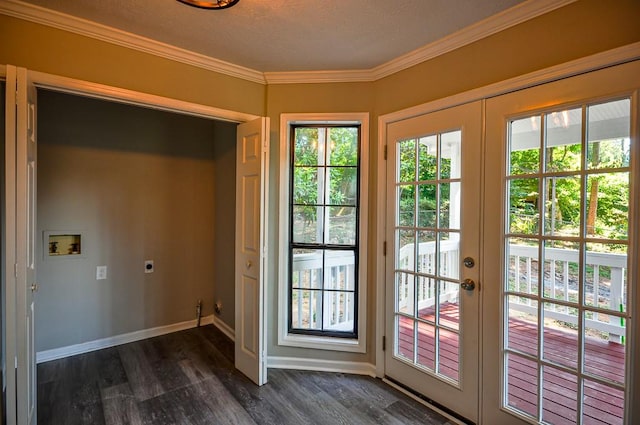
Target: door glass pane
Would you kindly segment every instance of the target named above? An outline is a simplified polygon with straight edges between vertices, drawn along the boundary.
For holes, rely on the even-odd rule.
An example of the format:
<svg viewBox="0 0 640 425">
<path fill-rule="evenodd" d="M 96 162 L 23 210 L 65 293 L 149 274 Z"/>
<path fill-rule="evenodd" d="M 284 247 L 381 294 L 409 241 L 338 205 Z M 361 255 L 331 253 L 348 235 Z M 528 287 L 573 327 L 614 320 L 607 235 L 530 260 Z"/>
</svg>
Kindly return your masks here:
<svg viewBox="0 0 640 425">
<path fill-rule="evenodd" d="M 459 179 L 461 176 L 461 150 L 462 132 L 458 130 L 453 132 L 442 134 L 440 148 L 441 153 L 440 164 L 440 179 Z"/>
<path fill-rule="evenodd" d="M 526 179 L 516 179 L 509 181 L 509 212 L 509 233 L 532 234 L 537 234 L 539 227 L 538 195 L 539 187 L 539 178 L 528 178 Z"/>
<path fill-rule="evenodd" d="M 418 323 L 418 344 L 417 348 L 418 352 L 417 361 L 418 365 L 425 367 L 432 371 L 436 371 L 436 360 L 435 351 L 436 343 L 435 334 L 436 328 L 434 325 L 426 323 Z"/>
<path fill-rule="evenodd" d="M 545 178 L 544 197 L 544 222 L 545 234 L 559 236 L 579 236 L 580 232 L 580 186 L 580 176 L 562 177 L 553 176 Z"/>
<path fill-rule="evenodd" d="M 437 171 L 437 161 L 438 157 L 437 152 L 437 137 L 433 135 L 431 136 L 424 137 L 419 140 L 419 151 L 418 178 L 419 181 L 432 181 L 436 179 Z"/>
<path fill-rule="evenodd" d="M 507 309 L 508 315 L 508 327 L 506 330 L 506 346 L 513 350 L 533 355 L 537 355 L 538 325 L 538 301 L 527 297 L 511 296 L 508 299 Z"/>
<path fill-rule="evenodd" d="M 507 286 L 505 289 L 510 292 L 529 294 L 538 294 L 538 241 L 533 239 L 511 238 L 507 240 L 506 255 L 508 268 L 507 273 Z"/>
<path fill-rule="evenodd" d="M 587 176 L 587 224 L 586 231 L 587 235 L 599 238 L 618 239 L 624 240 L 628 238 L 629 179 L 629 172 L 613 173 L 594 174 Z"/>
<path fill-rule="evenodd" d="M 588 125 L 587 132 L 588 147 L 587 156 L 587 166 L 592 169 L 625 167 L 629 167 L 630 149 L 630 99 L 621 99 L 621 100 L 600 104 L 592 105 L 587 108 Z"/>
<path fill-rule="evenodd" d="M 461 130 L 439 134 L 426 135 L 417 140 L 411 139 L 397 143 L 397 176 L 396 185 L 398 205 L 396 209 L 396 251 L 395 255 L 396 285 L 395 295 L 397 344 L 394 353 L 403 360 L 448 382 L 459 380 L 460 336 L 459 332 L 460 252 L 460 209 L 461 189 L 460 171 Z"/>
<path fill-rule="evenodd" d="M 450 183 L 441 183 L 439 186 L 440 192 L 439 223 L 438 227 L 444 229 L 460 229 L 460 199 L 461 187 L 460 182 L 452 182 Z"/>
<path fill-rule="evenodd" d="M 438 186 L 435 184 L 418 184 L 418 227 L 429 228 L 436 228 L 437 197 L 437 193 Z"/>
<path fill-rule="evenodd" d="M 547 366 L 542 369 L 543 383 L 543 391 L 542 418 L 546 423 L 555 424 L 575 424 L 577 417 L 577 379 L 575 375 L 567 373 L 559 369 Z"/>
<path fill-rule="evenodd" d="M 577 370 L 578 354 L 578 309 L 553 303 L 544 303 L 544 319 L 542 322 L 544 325 L 542 336 L 543 358 L 548 361 Z"/>
<path fill-rule="evenodd" d="M 581 167 L 581 157 L 582 111 L 580 107 L 575 109 L 565 110 L 550 113 L 545 116 L 546 139 L 545 144 L 545 168 L 546 172 L 579 170 Z"/>
<path fill-rule="evenodd" d="M 626 381 L 625 368 L 629 345 L 626 324 L 629 320 L 628 287 L 629 212 L 631 171 L 629 167 L 630 145 L 630 100 L 622 99 L 609 102 L 535 114 L 512 122 L 509 127 L 511 148 L 505 160 L 509 163 L 506 179 L 508 198 L 506 214 L 509 218 L 505 240 L 505 283 L 503 295 L 507 313 L 503 325 L 507 406 L 531 416 L 530 420 L 557 423 L 622 423 Z M 532 405 L 525 404 L 516 395 L 523 390 L 522 365 L 529 363 L 530 376 L 542 384 L 542 395 L 531 389 Z M 534 164 L 538 152 L 544 153 L 542 170 Z M 540 271 L 538 258 L 541 253 L 543 259 Z M 541 213 L 543 217 L 543 226 L 538 222 Z M 539 293 L 539 281 L 544 283 Z"/>
<path fill-rule="evenodd" d="M 507 353 L 505 361 L 506 375 L 505 373 L 506 387 L 506 405 L 531 416 L 537 416 L 538 408 L 538 399 L 539 389 L 537 364 L 531 360 L 515 354 Z"/>
<path fill-rule="evenodd" d="M 544 244 L 543 259 L 544 257 L 544 297 L 571 303 L 579 303 L 578 296 L 580 258 L 579 243 L 567 241 L 547 240 Z"/>
<path fill-rule="evenodd" d="M 540 164 L 541 116 L 533 116 L 527 118 L 511 121 L 509 128 L 509 175 L 515 175 L 538 173 Z"/>
</svg>

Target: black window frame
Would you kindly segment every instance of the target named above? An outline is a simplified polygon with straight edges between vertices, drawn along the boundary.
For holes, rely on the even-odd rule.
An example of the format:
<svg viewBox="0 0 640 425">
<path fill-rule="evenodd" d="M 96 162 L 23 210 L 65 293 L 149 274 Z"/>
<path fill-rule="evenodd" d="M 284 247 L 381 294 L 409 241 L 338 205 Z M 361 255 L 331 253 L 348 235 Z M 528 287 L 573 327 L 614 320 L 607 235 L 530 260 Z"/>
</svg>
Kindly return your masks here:
<svg viewBox="0 0 640 425">
<path fill-rule="evenodd" d="M 330 337 L 350 339 L 358 339 L 359 291 L 360 240 L 361 188 L 362 125 L 360 123 L 338 124 L 308 123 L 290 125 L 289 168 L 289 183 L 288 210 L 289 218 L 288 241 L 288 255 L 287 300 L 288 304 L 287 331 L 291 334 Z M 341 128 L 357 128 L 356 192 L 355 213 L 356 217 L 355 230 L 355 245 L 328 244 L 322 243 L 302 243 L 293 241 L 294 228 L 293 207 L 299 205 L 323 207 L 337 207 L 344 206 L 353 207 L 353 205 L 336 205 L 328 203 L 304 204 L 294 204 L 295 156 L 296 139 L 295 135 L 298 128 L 316 128 L 320 129 Z M 353 331 L 342 331 L 315 329 L 293 328 L 293 321 L 292 303 L 293 297 L 293 253 L 295 249 L 307 249 L 329 251 L 333 250 L 340 251 L 354 251 L 354 285 L 353 294 L 354 298 L 353 325 Z M 327 165 L 326 156 L 329 150 L 325 148 L 325 158 L 324 165 L 313 166 L 325 170 L 329 168 L 353 168 L 353 166 L 335 166 Z M 309 289 L 323 294 L 327 292 L 340 292 L 347 293 L 352 291 L 340 290 L 328 290 L 324 288 L 324 277 L 322 289 Z M 325 269 L 323 257 L 323 274 Z M 324 307 L 321 313 L 324 314 Z"/>
</svg>

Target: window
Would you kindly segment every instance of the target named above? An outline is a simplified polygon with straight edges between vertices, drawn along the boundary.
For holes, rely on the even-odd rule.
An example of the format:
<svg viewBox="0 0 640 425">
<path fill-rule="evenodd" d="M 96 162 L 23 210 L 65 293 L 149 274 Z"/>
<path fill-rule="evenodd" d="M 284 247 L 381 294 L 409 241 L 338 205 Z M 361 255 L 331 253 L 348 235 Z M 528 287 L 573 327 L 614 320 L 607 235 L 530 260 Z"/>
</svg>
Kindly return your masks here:
<svg viewBox="0 0 640 425">
<path fill-rule="evenodd" d="M 361 310 L 365 305 L 365 278 L 366 220 L 362 206 L 366 204 L 367 135 L 368 115 L 364 114 L 332 114 L 330 119 L 316 119 L 306 114 L 283 114 L 281 127 L 280 248 L 279 344 L 284 345 L 364 352 L 364 316 Z"/>
</svg>

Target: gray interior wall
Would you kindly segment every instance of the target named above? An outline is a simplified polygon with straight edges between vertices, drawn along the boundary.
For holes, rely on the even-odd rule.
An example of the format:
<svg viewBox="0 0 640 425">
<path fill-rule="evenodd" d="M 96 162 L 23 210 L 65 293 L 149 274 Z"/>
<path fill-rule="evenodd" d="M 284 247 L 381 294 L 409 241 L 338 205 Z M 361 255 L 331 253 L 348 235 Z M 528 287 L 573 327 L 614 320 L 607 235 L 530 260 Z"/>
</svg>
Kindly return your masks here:
<svg viewBox="0 0 640 425">
<path fill-rule="evenodd" d="M 215 286 L 214 301 L 222 306 L 219 317 L 229 327 L 234 328 L 235 320 L 235 225 L 236 212 L 235 203 L 236 196 L 235 189 L 236 161 L 236 127 L 227 126 L 220 129 L 220 135 L 214 144 L 215 166 L 214 174 L 216 183 L 214 201 L 216 206 L 214 224 L 215 231 L 214 248 L 216 262 L 216 267 L 214 271 Z"/>
<path fill-rule="evenodd" d="M 40 287 L 36 301 L 36 351 L 42 351 L 126 333 L 195 319 L 197 300 L 203 300 L 203 315 L 212 314 L 217 264 L 233 264 L 233 251 L 217 251 L 214 238 L 216 213 L 216 164 L 214 144 L 229 136 L 235 145 L 235 125 L 175 114 L 47 91 L 38 91 L 38 235 L 47 231 L 82 232 L 82 257 L 49 257 L 46 240 L 39 244 L 38 276 Z M 96 280 L 96 266 L 108 266 L 107 280 Z M 155 262 L 155 273 L 144 274 L 144 261 L 149 259 Z M 236 183 L 232 180 L 218 182 L 223 185 Z"/>
</svg>

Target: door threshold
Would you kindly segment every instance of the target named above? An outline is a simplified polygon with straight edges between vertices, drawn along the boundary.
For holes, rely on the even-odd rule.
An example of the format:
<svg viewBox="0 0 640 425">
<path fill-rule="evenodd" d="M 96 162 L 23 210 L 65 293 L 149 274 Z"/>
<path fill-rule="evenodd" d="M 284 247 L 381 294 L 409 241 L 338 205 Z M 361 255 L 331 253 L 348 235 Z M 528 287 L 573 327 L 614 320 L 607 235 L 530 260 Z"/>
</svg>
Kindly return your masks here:
<svg viewBox="0 0 640 425">
<path fill-rule="evenodd" d="M 452 410 L 429 398 L 407 386 L 385 375 L 382 381 L 391 386 L 440 414 L 444 416 L 451 421 L 451 423 L 459 425 L 475 425 L 475 422 L 465 418 Z"/>
</svg>

